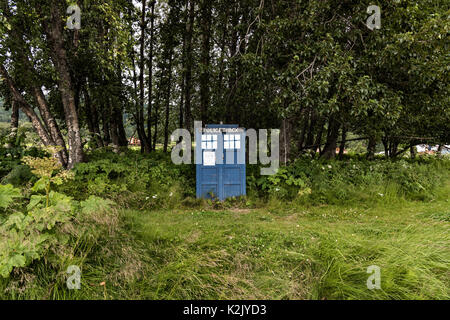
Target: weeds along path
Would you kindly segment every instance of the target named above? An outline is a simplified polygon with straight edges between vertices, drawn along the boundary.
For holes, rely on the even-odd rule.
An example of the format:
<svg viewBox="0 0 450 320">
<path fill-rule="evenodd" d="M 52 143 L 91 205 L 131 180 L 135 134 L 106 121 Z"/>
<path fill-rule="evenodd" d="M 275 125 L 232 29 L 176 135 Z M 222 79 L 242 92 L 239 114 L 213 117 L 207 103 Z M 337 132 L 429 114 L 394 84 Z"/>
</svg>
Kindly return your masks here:
<svg viewBox="0 0 450 320">
<path fill-rule="evenodd" d="M 126 297 L 149 299 L 405 299 L 450 299 L 449 271 L 450 259 L 450 209 L 448 200 L 444 199 L 429 203 L 411 202 L 373 208 L 325 206 L 321 207 L 215 211 L 199 210 L 182 210 L 149 212 L 123 211 L 124 227 L 141 249 L 140 260 L 119 271 L 129 273 L 133 283 L 127 291 Z M 379 266 L 381 271 L 381 290 L 367 290 L 367 268 L 372 265 Z M 116 292 L 121 296 L 126 292 Z"/>
</svg>

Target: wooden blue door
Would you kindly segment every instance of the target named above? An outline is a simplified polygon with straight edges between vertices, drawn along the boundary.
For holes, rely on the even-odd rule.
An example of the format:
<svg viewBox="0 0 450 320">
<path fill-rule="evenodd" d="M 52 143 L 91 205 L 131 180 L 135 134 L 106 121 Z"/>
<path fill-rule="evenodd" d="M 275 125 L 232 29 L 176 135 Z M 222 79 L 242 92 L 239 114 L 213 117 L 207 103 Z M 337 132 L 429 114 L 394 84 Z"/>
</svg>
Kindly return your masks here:
<svg viewBox="0 0 450 320">
<path fill-rule="evenodd" d="M 244 130 L 236 125 L 207 125 L 201 132 L 196 132 L 196 155 L 197 159 L 201 159 L 201 163 L 197 164 L 196 169 L 196 193 L 198 198 L 217 198 L 221 200 L 231 197 L 241 196 L 246 194 L 245 146 L 245 134 Z"/>
</svg>

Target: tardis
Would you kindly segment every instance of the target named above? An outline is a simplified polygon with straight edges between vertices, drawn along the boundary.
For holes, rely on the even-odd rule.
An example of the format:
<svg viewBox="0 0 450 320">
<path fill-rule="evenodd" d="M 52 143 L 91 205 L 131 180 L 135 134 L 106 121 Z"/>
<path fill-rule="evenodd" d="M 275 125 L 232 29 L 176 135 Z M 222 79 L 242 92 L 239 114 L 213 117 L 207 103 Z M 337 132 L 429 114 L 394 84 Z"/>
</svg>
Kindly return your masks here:
<svg viewBox="0 0 450 320">
<path fill-rule="evenodd" d="M 195 132 L 195 136 L 196 146 L 195 150 L 196 156 L 196 192 L 197 198 L 212 198 L 222 200 L 231 197 L 236 197 L 246 194 L 246 177 L 245 154 L 245 130 L 237 125 L 210 124 Z"/>
</svg>

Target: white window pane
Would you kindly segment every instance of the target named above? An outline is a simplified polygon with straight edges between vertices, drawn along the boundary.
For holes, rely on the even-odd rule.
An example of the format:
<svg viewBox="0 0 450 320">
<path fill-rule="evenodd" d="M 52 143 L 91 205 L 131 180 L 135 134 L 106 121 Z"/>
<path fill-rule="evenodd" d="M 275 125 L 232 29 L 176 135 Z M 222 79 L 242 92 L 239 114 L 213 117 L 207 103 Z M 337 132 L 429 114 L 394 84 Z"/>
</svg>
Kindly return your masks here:
<svg viewBox="0 0 450 320">
<path fill-rule="evenodd" d="M 202 135 L 202 141 L 206 141 L 206 135 Z"/>
<path fill-rule="evenodd" d="M 207 149 L 212 149 L 212 142 L 211 141 L 207 141 Z"/>
<path fill-rule="evenodd" d="M 213 135 L 213 141 L 217 141 L 217 135 Z"/>
<path fill-rule="evenodd" d="M 206 140 L 208 141 L 212 140 L 211 135 L 206 135 Z"/>
<path fill-rule="evenodd" d="M 203 153 L 203 165 L 206 166 L 214 166 L 215 164 L 215 152 L 206 151 L 204 152 Z"/>
<path fill-rule="evenodd" d="M 228 141 L 229 140 L 229 136 L 227 135 L 225 135 L 224 138 L 225 141 Z"/>
<path fill-rule="evenodd" d="M 235 141 L 235 147 L 236 149 L 240 149 L 240 140 L 236 140 L 238 141 Z"/>
<path fill-rule="evenodd" d="M 229 141 L 225 141 L 224 143 L 224 147 L 225 149 L 229 149 Z"/>
<path fill-rule="evenodd" d="M 234 141 L 230 141 L 230 149 L 234 149 Z"/>
<path fill-rule="evenodd" d="M 202 149 L 206 149 L 206 142 L 202 142 Z"/>
<path fill-rule="evenodd" d="M 217 149 L 217 141 L 213 141 L 213 149 Z"/>
</svg>

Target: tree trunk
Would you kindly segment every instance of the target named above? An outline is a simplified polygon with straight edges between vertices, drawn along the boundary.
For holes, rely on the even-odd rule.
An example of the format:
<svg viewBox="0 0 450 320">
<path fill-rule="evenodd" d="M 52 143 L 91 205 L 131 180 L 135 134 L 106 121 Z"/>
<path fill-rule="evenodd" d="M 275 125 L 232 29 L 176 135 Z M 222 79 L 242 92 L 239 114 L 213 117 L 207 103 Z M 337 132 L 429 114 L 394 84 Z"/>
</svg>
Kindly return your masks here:
<svg viewBox="0 0 450 320">
<path fill-rule="evenodd" d="M 389 155 L 389 150 L 388 139 L 385 135 L 382 139 L 383 147 L 384 145 L 385 158 L 388 159 Z"/>
<path fill-rule="evenodd" d="M 19 110 L 18 103 L 13 99 L 11 102 L 11 107 L 12 111 L 11 116 L 11 124 L 10 133 L 8 139 L 7 147 L 11 148 L 11 147 L 16 145 L 16 140 L 18 131 L 19 123 Z"/>
<path fill-rule="evenodd" d="M 145 132 L 142 132 L 145 130 L 143 126 L 143 122 L 141 121 L 140 102 L 140 93 L 138 93 L 138 83 L 137 74 L 134 56 L 134 49 L 133 52 L 131 59 L 132 59 L 133 73 L 133 78 L 134 90 L 136 98 L 135 105 L 135 110 L 134 117 L 136 124 L 136 129 L 140 141 L 141 153 L 145 153 L 145 145 L 147 145 L 143 141 L 145 138 Z"/>
<path fill-rule="evenodd" d="M 153 87 L 153 62 L 154 40 L 154 18 L 155 2 L 157 1 L 152 1 L 150 7 L 151 5 L 150 29 L 150 47 L 148 61 L 149 76 L 148 81 L 148 98 L 147 121 L 147 143 L 148 151 L 152 151 L 152 109 Z"/>
<path fill-rule="evenodd" d="M 319 152 L 319 156 L 322 152 L 321 148 L 322 144 L 322 137 L 325 125 L 327 119 L 324 117 L 319 117 L 318 122 L 317 128 L 315 128 L 311 122 L 311 127 L 313 131 L 313 133 L 316 132 L 316 137 L 312 148 L 313 150 L 312 154 L 315 158 L 317 151 L 318 148 Z"/>
<path fill-rule="evenodd" d="M 115 120 L 117 127 L 117 132 L 119 140 L 119 146 L 122 147 L 127 147 L 128 145 L 128 140 L 126 136 L 126 133 L 123 122 L 123 112 L 122 108 L 116 106 L 115 111 Z"/>
<path fill-rule="evenodd" d="M 225 62 L 226 50 L 226 45 L 228 30 L 229 8 L 229 6 L 226 6 L 223 20 L 222 31 L 222 36 L 220 44 L 220 62 L 218 78 L 217 95 L 217 103 L 221 108 L 224 101 L 223 97 L 224 97 L 223 91 L 224 85 L 223 81 L 224 77 Z"/>
<path fill-rule="evenodd" d="M 171 86 L 172 76 L 172 65 L 173 55 L 174 54 L 170 53 L 168 69 L 167 71 L 168 73 L 168 78 L 167 87 L 166 100 L 165 105 L 166 103 L 165 117 L 164 138 L 164 143 L 163 152 L 167 152 L 168 147 L 169 127 L 170 105 Z"/>
<path fill-rule="evenodd" d="M 347 133 L 347 124 L 344 124 L 342 129 L 341 144 L 340 142 L 339 153 L 339 159 L 343 160 L 342 159 L 344 155 L 344 151 L 346 143 Z"/>
<path fill-rule="evenodd" d="M 191 130 L 192 123 L 191 106 L 191 87 L 193 58 L 192 49 L 192 43 L 193 27 L 195 15 L 195 7 L 194 0 L 189 0 L 189 17 L 188 21 L 186 25 L 186 63 L 185 86 L 185 113 L 184 111 L 185 119 L 185 127 L 187 130 Z"/>
<path fill-rule="evenodd" d="M 290 153 L 291 147 L 290 149 L 291 131 L 291 123 L 289 119 L 283 119 L 282 121 L 281 136 L 281 151 L 282 151 L 280 155 L 285 165 L 288 163 L 290 157 Z"/>
<path fill-rule="evenodd" d="M 210 49 L 211 27 L 211 16 L 212 8 L 210 0 L 203 0 L 201 6 L 201 35 L 202 39 L 201 43 L 200 74 L 199 78 L 200 84 L 200 105 L 201 119 L 204 124 L 208 121 L 208 110 L 210 97 L 209 96 L 209 80 L 210 70 L 209 72 L 210 64 Z"/>
<path fill-rule="evenodd" d="M 120 152 L 119 151 L 120 144 L 118 132 L 117 117 L 115 114 L 115 107 L 111 105 L 113 104 L 111 100 L 110 101 L 110 108 L 111 112 L 109 116 L 110 122 L 110 129 L 113 151 L 116 153 Z"/>
<path fill-rule="evenodd" d="M 155 117 L 154 126 L 153 145 L 153 150 L 157 149 L 156 148 L 157 136 L 158 130 L 159 112 L 159 108 L 161 100 L 161 88 L 158 88 L 156 101 L 155 106 Z M 163 70 L 160 71 L 160 76 L 159 83 L 161 87 L 161 85 L 163 78 Z"/>
<path fill-rule="evenodd" d="M 90 97 L 89 93 L 86 87 L 82 88 L 84 98 L 86 115 L 86 119 L 89 131 L 93 141 L 94 141 L 97 148 L 103 147 L 103 142 L 100 133 L 97 109 L 95 107 L 92 103 Z"/>
<path fill-rule="evenodd" d="M 67 166 L 68 158 L 66 147 L 66 145 L 59 128 L 53 116 L 50 112 L 49 107 L 41 88 L 36 84 L 39 82 L 39 78 L 34 66 L 29 57 L 32 57 L 31 51 L 29 45 L 25 42 L 22 34 L 17 29 L 13 28 L 9 31 L 11 36 L 19 45 L 20 49 L 15 51 L 14 54 L 22 64 L 25 70 L 26 76 L 29 80 L 28 85 L 32 95 L 38 107 L 44 127 L 45 127 L 49 135 L 56 145 L 60 146 L 62 150 L 58 153 L 58 157 L 61 161 L 61 164 L 65 167 Z M 6 2 L 3 8 L 5 16 L 11 17 L 10 11 Z"/>
<path fill-rule="evenodd" d="M 141 30 L 140 43 L 140 48 L 139 67 L 140 71 L 139 78 L 139 109 L 137 113 L 137 119 L 139 123 L 138 128 L 138 132 L 141 142 L 141 150 L 148 154 L 150 151 L 150 147 L 148 144 L 148 139 L 145 131 L 144 122 L 144 103 L 145 85 L 144 87 L 145 57 L 144 53 L 145 45 L 146 19 L 145 20 L 146 6 L 146 0 L 142 0 L 142 9 L 140 25 Z"/>
<path fill-rule="evenodd" d="M 36 114 L 33 109 L 24 98 L 17 88 L 14 82 L 8 73 L 5 67 L 0 63 L 0 73 L 6 81 L 7 84 L 12 96 L 12 99 L 15 100 L 21 110 L 26 114 L 33 126 L 38 135 L 45 146 L 54 145 L 54 142 L 43 124 L 40 119 Z M 59 160 L 62 161 L 62 159 Z"/>
<path fill-rule="evenodd" d="M 369 160 L 373 160 L 375 157 L 375 153 L 376 145 L 377 143 L 376 138 L 374 135 L 370 135 L 368 140 L 367 155 L 367 159 Z"/>
<path fill-rule="evenodd" d="M 184 104 L 185 78 L 186 70 L 185 72 L 186 62 L 186 29 L 183 29 L 182 36 L 182 40 L 181 63 L 181 71 L 182 69 L 180 80 L 180 92 L 179 117 L 179 128 L 183 128 L 184 122 Z M 186 11 L 183 20 L 183 24 L 187 25 L 188 15 L 188 0 L 186 0 L 185 3 L 186 7 Z"/>
<path fill-rule="evenodd" d="M 64 167 L 68 165 L 68 156 L 65 142 L 58 125 L 52 114 L 50 113 L 48 104 L 43 93 L 41 89 L 33 86 L 34 97 L 39 109 L 41 117 L 46 125 L 48 129 L 50 135 L 56 144 L 63 149 L 59 152 L 60 158 L 64 160 L 62 163 Z"/>
<path fill-rule="evenodd" d="M 85 88 L 83 88 L 84 104 L 85 113 L 87 126 L 88 126 L 88 130 L 91 137 L 91 139 L 95 145 L 95 148 L 98 148 L 99 146 L 94 130 L 93 117 L 91 110 L 91 104 L 89 96 L 87 93 Z"/>
<path fill-rule="evenodd" d="M 56 70 L 58 74 L 58 88 L 60 92 L 65 116 L 68 134 L 69 156 L 67 167 L 70 169 L 77 163 L 84 161 L 84 155 L 82 142 L 77 111 L 75 103 L 75 99 L 67 56 L 64 46 L 64 39 L 62 26 L 63 22 L 61 18 L 63 15 L 59 9 L 60 2 L 56 0 L 52 0 L 50 10 L 50 25 L 44 23 L 45 28 L 49 39 L 51 50 L 51 56 Z"/>
<path fill-rule="evenodd" d="M 228 124 L 230 121 L 234 121 L 235 116 L 235 106 L 237 79 L 236 61 L 236 56 L 238 44 L 238 32 L 237 28 L 239 21 L 239 12 L 237 8 L 238 4 L 238 1 L 235 1 L 233 6 L 234 10 L 232 17 L 232 28 L 229 47 L 230 47 L 230 60 L 229 64 L 230 72 L 229 70 L 230 75 L 228 81 L 228 95 L 226 101 L 226 109 L 225 120 Z"/>
<path fill-rule="evenodd" d="M 102 115 L 102 126 L 104 146 L 108 146 L 111 142 L 111 138 L 109 122 L 109 115 L 108 117 L 109 111 L 104 107 L 101 109 L 103 110 Z"/>
<path fill-rule="evenodd" d="M 306 144 L 309 148 L 315 144 L 314 141 L 314 133 L 317 120 L 317 111 L 313 109 L 312 109 L 309 114 L 309 122 L 308 119 L 305 125 L 308 125 L 309 123 L 309 129 L 307 133 Z M 322 141 L 319 141 L 319 145 L 320 143 Z"/>
<path fill-rule="evenodd" d="M 321 157 L 325 159 L 330 159 L 335 158 L 336 154 L 336 150 L 340 124 L 339 123 L 335 118 L 335 115 L 331 115 L 333 116 L 330 116 L 329 125 L 328 129 L 327 140 L 323 150 L 321 154 Z"/>
<path fill-rule="evenodd" d="M 410 151 L 411 159 L 415 159 L 416 157 L 416 148 L 415 146 L 411 146 L 410 149 Z"/>
<path fill-rule="evenodd" d="M 398 154 L 398 144 L 399 144 L 397 140 L 396 139 L 392 139 L 390 145 L 390 158 L 396 158 Z"/>
<path fill-rule="evenodd" d="M 297 151 L 300 155 L 301 154 L 304 147 L 306 133 L 308 126 L 309 109 L 302 108 L 301 113 L 300 112 L 299 126 L 301 126 L 301 131 L 299 135 L 299 137 L 297 141 Z"/>
</svg>

